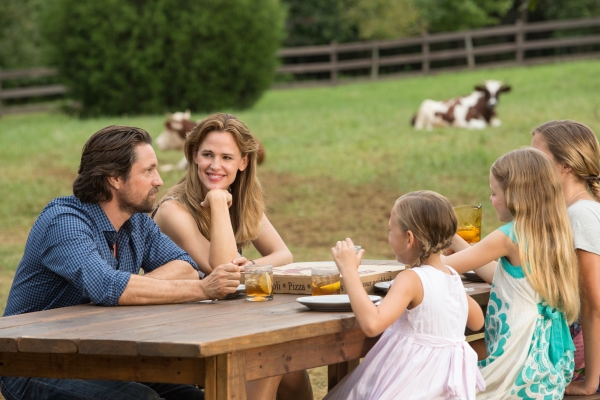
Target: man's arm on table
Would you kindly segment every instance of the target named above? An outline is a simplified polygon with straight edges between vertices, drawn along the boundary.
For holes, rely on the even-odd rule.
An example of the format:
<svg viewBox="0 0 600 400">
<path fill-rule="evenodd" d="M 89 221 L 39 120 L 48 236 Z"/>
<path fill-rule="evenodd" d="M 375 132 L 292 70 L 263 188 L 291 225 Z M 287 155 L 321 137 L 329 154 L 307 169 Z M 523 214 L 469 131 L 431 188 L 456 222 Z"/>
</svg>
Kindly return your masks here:
<svg viewBox="0 0 600 400">
<path fill-rule="evenodd" d="M 240 277 L 239 268 L 233 264 L 221 265 L 209 276 L 200 281 L 197 267 L 189 255 L 177 246 L 172 240 L 162 233 L 156 224 L 149 218 L 145 218 L 146 224 L 144 228 L 146 234 L 144 256 L 142 267 L 145 272 L 143 276 L 132 274 L 123 292 L 118 301 L 118 305 L 169 304 L 222 298 L 228 294 L 234 293 L 238 286 Z"/>
<path fill-rule="evenodd" d="M 224 264 L 215 268 L 211 274 L 202 280 L 198 279 L 197 271 L 194 271 L 195 279 L 185 280 L 174 280 L 152 279 L 137 275 L 131 275 L 126 287 L 118 301 L 119 305 L 169 304 L 221 298 L 228 294 L 235 292 L 239 284 L 240 274 L 238 266 L 231 264 Z"/>
<path fill-rule="evenodd" d="M 91 230 L 85 219 L 76 214 L 63 214 L 57 216 L 51 221 L 44 237 L 44 241 L 47 245 L 42 254 L 42 262 L 50 270 L 64 278 L 72 285 L 81 291 L 83 297 L 87 297 L 95 304 L 109 306 L 121 305 L 173 303 L 220 298 L 230 293 L 234 293 L 239 283 L 239 267 L 232 265 L 217 266 L 219 273 L 210 278 L 200 281 L 195 271 L 192 279 L 180 279 L 174 280 L 152 279 L 112 268 L 101 256 Z M 162 275 L 172 277 L 176 274 L 184 274 L 190 276 L 189 271 L 195 267 L 179 259 L 159 273 L 160 265 L 155 264 L 157 259 L 150 257 L 154 261 L 145 267 L 145 272 L 156 270 L 156 276 Z"/>
<path fill-rule="evenodd" d="M 198 272 L 192 265 L 185 261 L 181 260 L 173 260 L 149 272 L 145 273 L 142 277 L 164 280 L 198 280 L 199 278 Z"/>
</svg>

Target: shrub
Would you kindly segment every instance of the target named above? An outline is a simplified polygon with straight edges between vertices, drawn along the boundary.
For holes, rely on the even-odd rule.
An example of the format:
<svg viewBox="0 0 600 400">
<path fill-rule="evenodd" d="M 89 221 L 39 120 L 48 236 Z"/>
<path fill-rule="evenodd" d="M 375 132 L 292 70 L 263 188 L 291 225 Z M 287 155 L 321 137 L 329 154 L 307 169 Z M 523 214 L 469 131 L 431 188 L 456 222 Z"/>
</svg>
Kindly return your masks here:
<svg viewBox="0 0 600 400">
<path fill-rule="evenodd" d="M 71 90 L 71 96 L 82 103 L 83 115 L 152 113 L 189 109 L 200 111 L 250 107 L 271 84 L 277 63 L 276 52 L 283 37 L 284 11 L 277 0 L 54 0 L 47 8 L 43 18 L 44 31 L 51 45 L 50 56 Z"/>
</svg>

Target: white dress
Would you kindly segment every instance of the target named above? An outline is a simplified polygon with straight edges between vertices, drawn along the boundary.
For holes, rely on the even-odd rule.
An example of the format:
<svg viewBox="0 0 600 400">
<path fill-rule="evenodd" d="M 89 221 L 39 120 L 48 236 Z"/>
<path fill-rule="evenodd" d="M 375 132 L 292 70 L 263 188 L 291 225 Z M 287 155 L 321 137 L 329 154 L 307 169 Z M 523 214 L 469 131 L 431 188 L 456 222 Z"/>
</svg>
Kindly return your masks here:
<svg viewBox="0 0 600 400">
<path fill-rule="evenodd" d="M 460 276 L 451 267 L 452 275 L 446 274 L 428 265 L 424 265 L 412 269 L 419 277 L 423 285 L 424 295 L 422 303 L 413 309 L 405 311 L 402 316 L 387 329 L 356 370 L 346 377 L 326 396 L 324 400 L 376 400 L 409 399 L 413 400 L 464 399 L 470 400 L 475 398 L 476 387 L 484 391 L 485 385 L 477 367 L 477 355 L 465 341 L 464 333 L 468 312 L 467 300 Z"/>
</svg>

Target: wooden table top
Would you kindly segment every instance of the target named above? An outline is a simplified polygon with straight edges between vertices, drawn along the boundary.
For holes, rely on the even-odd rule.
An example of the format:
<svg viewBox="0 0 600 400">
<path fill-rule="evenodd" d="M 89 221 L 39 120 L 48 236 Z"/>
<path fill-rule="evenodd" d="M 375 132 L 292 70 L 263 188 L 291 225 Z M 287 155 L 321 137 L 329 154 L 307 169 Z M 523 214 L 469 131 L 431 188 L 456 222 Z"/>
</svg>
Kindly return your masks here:
<svg viewBox="0 0 600 400">
<path fill-rule="evenodd" d="M 300 296 L 276 294 L 271 302 L 246 302 L 243 296 L 228 300 L 170 305 L 102 307 L 91 305 L 83 305 L 0 318 L 0 352 L 69 353 L 115 355 L 174 357 L 203 357 L 315 336 L 358 328 L 353 312 L 313 312 L 295 301 Z"/>
<path fill-rule="evenodd" d="M 315 312 L 296 302 L 298 295 L 275 294 L 272 302 L 246 302 L 243 296 L 228 300 L 170 305 L 101 307 L 89 304 L 0 318 L 0 352 L 14 352 L 138 356 L 161 357 L 204 357 L 351 330 L 360 328 L 352 312 Z M 475 287 L 475 292 L 467 292 L 481 304 L 486 304 L 489 296 L 489 285 L 482 283 L 465 283 L 466 287 Z"/>
</svg>

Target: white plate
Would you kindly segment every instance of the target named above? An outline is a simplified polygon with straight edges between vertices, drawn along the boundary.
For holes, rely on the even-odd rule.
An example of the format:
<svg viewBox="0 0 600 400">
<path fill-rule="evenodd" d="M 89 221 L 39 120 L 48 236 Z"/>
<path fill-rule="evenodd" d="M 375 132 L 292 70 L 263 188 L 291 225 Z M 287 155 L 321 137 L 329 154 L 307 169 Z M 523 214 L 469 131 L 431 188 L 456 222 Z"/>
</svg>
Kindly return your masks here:
<svg viewBox="0 0 600 400">
<path fill-rule="evenodd" d="M 380 291 L 387 293 L 389 290 L 393 281 L 388 281 L 384 282 L 379 282 L 374 285 L 377 290 Z"/>
<path fill-rule="evenodd" d="M 348 295 L 334 295 L 312 296 L 302 297 L 295 300 L 314 311 L 352 311 Z M 369 295 L 370 300 L 375 303 L 381 300 L 381 296 Z"/>
<path fill-rule="evenodd" d="M 482 278 L 478 276 L 475 272 L 471 270 L 472 271 L 468 271 L 462 274 L 466 279 L 472 282 L 485 282 Z"/>
</svg>

